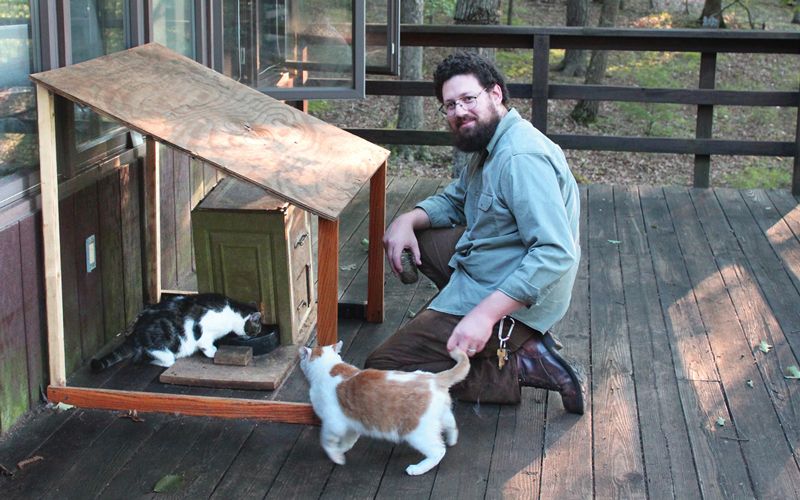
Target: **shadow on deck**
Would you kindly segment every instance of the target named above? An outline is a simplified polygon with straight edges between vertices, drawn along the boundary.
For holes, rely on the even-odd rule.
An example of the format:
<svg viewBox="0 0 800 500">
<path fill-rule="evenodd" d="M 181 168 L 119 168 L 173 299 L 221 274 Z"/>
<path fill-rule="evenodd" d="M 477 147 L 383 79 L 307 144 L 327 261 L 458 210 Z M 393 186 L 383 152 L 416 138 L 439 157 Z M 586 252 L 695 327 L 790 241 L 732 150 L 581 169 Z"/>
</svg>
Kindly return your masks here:
<svg viewBox="0 0 800 500">
<path fill-rule="evenodd" d="M 596 186 L 582 188 L 582 263 L 570 311 L 556 329 L 568 355 L 586 367 L 591 389 L 587 413 L 581 418 L 564 413 L 559 397 L 541 390 L 524 389 L 520 406 L 455 403 L 460 439 L 436 469 L 420 477 L 406 477 L 404 467 L 420 458 L 410 447 L 362 438 L 348 456 L 346 466 L 334 466 L 319 447 L 317 427 L 160 414 L 133 416 L 102 411 L 44 409 L 0 441 L 0 463 L 15 474 L 0 478 L 0 498 L 122 498 L 156 496 L 152 486 L 168 473 L 181 476 L 180 486 L 169 495 L 178 498 L 541 498 L 751 498 L 800 498 L 800 381 L 783 377 L 800 362 L 800 206 L 787 192 Z M 346 361 L 362 366 L 366 355 L 426 302 L 435 291 L 427 279 L 407 287 L 389 275 L 386 284 L 386 318 L 382 325 L 340 319 L 339 332 Z M 360 194 L 341 218 L 340 297 L 347 303 L 366 299 L 366 195 Z M 156 366 L 126 367 L 95 385 L 111 388 L 307 401 L 307 385 L 297 370 L 275 393 L 192 389 L 159 384 Z M 442 187 L 439 179 L 391 178 L 387 194 L 388 218 Z M 763 341 L 772 346 L 766 353 L 758 348 Z M 17 470 L 16 463 L 35 459 Z"/>
</svg>

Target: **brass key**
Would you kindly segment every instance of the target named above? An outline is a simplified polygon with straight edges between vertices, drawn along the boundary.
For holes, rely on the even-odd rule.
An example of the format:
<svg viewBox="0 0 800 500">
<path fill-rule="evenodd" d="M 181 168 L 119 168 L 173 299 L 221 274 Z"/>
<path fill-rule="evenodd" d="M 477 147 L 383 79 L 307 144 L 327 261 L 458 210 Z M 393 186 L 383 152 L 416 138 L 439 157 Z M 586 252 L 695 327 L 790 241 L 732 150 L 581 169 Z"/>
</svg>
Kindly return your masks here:
<svg viewBox="0 0 800 500">
<path fill-rule="evenodd" d="M 504 348 L 497 349 L 498 362 L 498 366 L 500 370 L 502 370 L 507 360 L 507 350 Z"/>
</svg>

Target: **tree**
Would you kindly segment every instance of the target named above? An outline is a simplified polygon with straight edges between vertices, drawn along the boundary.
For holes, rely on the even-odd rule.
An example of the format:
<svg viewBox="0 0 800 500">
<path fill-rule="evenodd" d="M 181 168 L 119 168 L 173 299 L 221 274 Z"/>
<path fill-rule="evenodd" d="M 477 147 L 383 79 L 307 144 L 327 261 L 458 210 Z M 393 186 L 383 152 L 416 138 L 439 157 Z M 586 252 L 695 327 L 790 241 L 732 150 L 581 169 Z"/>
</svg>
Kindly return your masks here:
<svg viewBox="0 0 800 500">
<path fill-rule="evenodd" d="M 482 25 L 495 24 L 499 24 L 499 19 L 498 12 L 500 0 L 457 0 L 454 15 L 454 22 L 457 24 L 478 24 Z M 452 176 L 457 178 L 472 158 L 472 153 L 464 153 L 454 147 L 453 152 L 453 163 Z M 475 48 L 467 50 L 472 50 L 479 53 L 489 59 L 493 60 L 495 55 L 495 50 L 488 48 Z"/>
<path fill-rule="evenodd" d="M 793 17 L 791 21 L 792 24 L 800 24 L 800 2 L 796 2 L 795 5 L 793 13 Z"/>
<path fill-rule="evenodd" d="M 603 82 L 607 66 L 607 51 L 601 50 L 592 51 L 590 62 L 586 74 L 585 84 L 599 84 Z M 584 124 L 592 122 L 596 120 L 599 109 L 599 101 L 593 100 L 580 100 L 573 109 L 570 116 L 577 122 Z M 620 0 L 604 0 L 601 11 L 599 23 L 599 27 L 613 27 L 616 21 L 616 17 L 619 9 Z"/>
<path fill-rule="evenodd" d="M 725 23 L 722 14 L 722 0 L 705 0 L 704 5 L 699 22 L 700 22 L 701 26 L 709 28 L 725 28 Z"/>
<path fill-rule="evenodd" d="M 582 49 L 567 49 L 563 59 L 558 63 L 554 69 L 566 76 L 581 76 L 585 74 L 586 70 L 586 51 Z M 566 21 L 566 26 L 586 26 L 588 21 L 588 0 L 567 0 Z"/>
<path fill-rule="evenodd" d="M 423 124 L 423 98 L 418 96 L 401 96 L 399 103 L 397 129 L 421 129 Z M 400 76 L 402 80 L 422 80 L 423 53 L 421 47 L 401 47 Z M 422 24 L 424 11 L 424 0 L 402 0 L 401 5 L 401 22 L 405 24 Z M 399 155 L 403 158 L 409 160 L 423 159 L 427 154 L 423 146 L 405 145 L 399 148 Z"/>
</svg>

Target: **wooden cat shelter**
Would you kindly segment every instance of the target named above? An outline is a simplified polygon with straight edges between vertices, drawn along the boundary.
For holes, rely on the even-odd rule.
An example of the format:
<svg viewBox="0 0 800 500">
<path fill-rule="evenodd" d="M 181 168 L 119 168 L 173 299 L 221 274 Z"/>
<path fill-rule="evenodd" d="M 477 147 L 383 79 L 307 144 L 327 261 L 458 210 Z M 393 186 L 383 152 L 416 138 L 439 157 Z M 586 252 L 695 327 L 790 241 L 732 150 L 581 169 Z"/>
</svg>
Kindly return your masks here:
<svg viewBox="0 0 800 500">
<path fill-rule="evenodd" d="M 316 423 L 314 413 L 309 404 L 136 392 L 73 387 L 66 385 L 54 104 L 54 94 L 88 107 L 146 136 L 147 148 L 144 191 L 146 215 L 147 295 L 152 302 L 160 297 L 159 177 L 156 142 L 176 148 L 306 210 L 319 217 L 318 300 L 317 341 L 323 346 L 337 341 L 338 289 L 338 234 L 340 214 L 364 184 L 370 182 L 368 286 L 365 320 L 375 322 L 383 321 L 383 258 L 381 244 L 385 220 L 386 150 L 314 118 L 157 44 L 149 44 L 63 68 L 30 75 L 37 86 L 46 295 L 50 380 L 48 399 L 86 408 L 163 412 L 238 418 L 253 418 L 294 423 Z"/>
</svg>

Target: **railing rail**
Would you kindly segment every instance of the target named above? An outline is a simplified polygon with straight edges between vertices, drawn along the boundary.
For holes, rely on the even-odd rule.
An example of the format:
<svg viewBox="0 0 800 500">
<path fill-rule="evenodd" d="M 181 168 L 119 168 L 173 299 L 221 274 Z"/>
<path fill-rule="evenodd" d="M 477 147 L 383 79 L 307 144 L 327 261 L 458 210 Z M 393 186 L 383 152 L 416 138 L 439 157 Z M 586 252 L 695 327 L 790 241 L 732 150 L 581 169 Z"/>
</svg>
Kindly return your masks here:
<svg viewBox="0 0 800 500">
<path fill-rule="evenodd" d="M 512 97 L 531 100 L 532 110 L 531 123 L 546 134 L 548 129 L 548 101 L 570 99 L 697 105 L 695 138 L 674 138 L 547 134 L 564 149 L 688 154 L 694 155 L 694 186 L 707 188 L 710 184 L 710 155 L 741 155 L 793 157 L 792 194 L 800 196 L 800 91 L 715 90 L 717 53 L 800 54 L 800 32 L 729 31 L 713 30 L 647 30 L 616 28 L 544 28 L 511 26 L 401 25 L 401 46 L 440 47 L 477 47 L 533 49 L 533 77 L 530 84 L 510 83 L 509 88 Z M 701 52 L 698 88 L 688 89 L 624 87 L 609 85 L 581 85 L 553 84 L 549 83 L 550 49 L 562 49 L 685 52 Z M 722 140 L 712 138 L 713 108 L 720 105 L 793 107 L 797 109 L 795 141 Z M 450 145 L 449 133 L 441 131 L 384 129 L 347 129 L 371 141 L 385 144 Z M 434 96 L 432 81 L 366 80 L 366 93 L 370 95 Z"/>
</svg>

